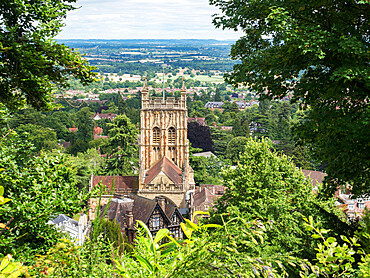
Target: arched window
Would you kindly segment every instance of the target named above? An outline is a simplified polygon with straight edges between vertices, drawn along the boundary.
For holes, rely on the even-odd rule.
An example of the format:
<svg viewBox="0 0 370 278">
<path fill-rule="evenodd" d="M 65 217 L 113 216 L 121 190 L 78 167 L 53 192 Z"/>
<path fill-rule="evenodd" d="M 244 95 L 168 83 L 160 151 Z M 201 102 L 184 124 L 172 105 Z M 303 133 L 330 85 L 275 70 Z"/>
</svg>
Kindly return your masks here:
<svg viewBox="0 0 370 278">
<path fill-rule="evenodd" d="M 154 147 L 153 149 L 155 162 L 156 161 L 160 159 L 160 148 L 159 147 Z"/>
<path fill-rule="evenodd" d="M 175 128 L 171 127 L 168 130 L 168 144 L 175 144 L 176 140 L 176 133 Z"/>
<path fill-rule="evenodd" d="M 160 137 L 161 137 L 160 133 L 160 129 L 158 127 L 154 127 L 153 130 L 153 144 L 159 144 L 160 142 Z"/>
<path fill-rule="evenodd" d="M 168 148 L 169 152 L 169 158 L 176 163 L 176 148 L 174 147 L 170 147 Z"/>
</svg>

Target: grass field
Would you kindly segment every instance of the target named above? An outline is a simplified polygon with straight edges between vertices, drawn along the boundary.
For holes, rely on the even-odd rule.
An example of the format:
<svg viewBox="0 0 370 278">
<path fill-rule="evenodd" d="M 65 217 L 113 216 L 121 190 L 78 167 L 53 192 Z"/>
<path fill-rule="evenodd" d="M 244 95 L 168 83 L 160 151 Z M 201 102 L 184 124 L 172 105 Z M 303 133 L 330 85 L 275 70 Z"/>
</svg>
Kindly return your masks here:
<svg viewBox="0 0 370 278">
<path fill-rule="evenodd" d="M 189 79 L 198 80 L 201 82 L 222 83 L 224 83 L 224 80 L 222 76 L 213 76 L 209 77 L 208 75 L 195 75 L 194 77 L 190 77 L 190 75 L 178 75 L 176 76 L 172 76 L 171 79 L 174 80 L 180 77 L 184 76 L 185 79 Z M 157 74 L 157 82 L 161 82 L 163 81 L 163 77 L 162 74 Z M 168 75 L 165 75 L 165 81 L 167 81 L 168 77 Z"/>
</svg>

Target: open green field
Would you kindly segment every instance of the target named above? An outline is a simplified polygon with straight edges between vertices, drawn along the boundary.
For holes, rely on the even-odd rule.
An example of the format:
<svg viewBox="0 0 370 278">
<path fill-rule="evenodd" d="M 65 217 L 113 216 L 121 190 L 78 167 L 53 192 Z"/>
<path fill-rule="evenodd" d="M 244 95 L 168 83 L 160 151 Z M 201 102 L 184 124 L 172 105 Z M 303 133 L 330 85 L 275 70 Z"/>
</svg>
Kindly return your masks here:
<svg viewBox="0 0 370 278">
<path fill-rule="evenodd" d="M 195 75 L 194 77 L 190 77 L 190 75 L 175 75 L 177 76 L 173 76 L 169 79 L 174 80 L 178 78 L 183 76 L 186 79 L 190 79 L 197 80 L 201 82 L 221 83 L 224 83 L 224 80 L 222 76 L 213 76 L 209 77 L 208 75 Z M 160 80 L 158 81 L 163 82 L 163 76 L 160 74 L 157 75 L 157 80 Z M 165 75 L 165 81 L 169 80 L 168 79 L 168 75 Z"/>
</svg>

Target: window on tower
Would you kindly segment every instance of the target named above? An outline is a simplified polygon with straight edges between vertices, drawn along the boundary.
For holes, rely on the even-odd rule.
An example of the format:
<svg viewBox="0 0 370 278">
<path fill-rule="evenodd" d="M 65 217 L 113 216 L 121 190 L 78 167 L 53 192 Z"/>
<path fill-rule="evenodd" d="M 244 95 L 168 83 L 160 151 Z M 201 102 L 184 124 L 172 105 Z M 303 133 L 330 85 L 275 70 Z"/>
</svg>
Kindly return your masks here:
<svg viewBox="0 0 370 278">
<path fill-rule="evenodd" d="M 154 127 L 156 128 L 153 128 L 153 144 L 159 144 L 160 142 L 160 129 L 158 127 Z"/>
<path fill-rule="evenodd" d="M 171 127 L 170 129 L 169 127 L 168 134 L 168 144 L 175 144 L 176 140 L 176 133 L 175 128 Z"/>
</svg>

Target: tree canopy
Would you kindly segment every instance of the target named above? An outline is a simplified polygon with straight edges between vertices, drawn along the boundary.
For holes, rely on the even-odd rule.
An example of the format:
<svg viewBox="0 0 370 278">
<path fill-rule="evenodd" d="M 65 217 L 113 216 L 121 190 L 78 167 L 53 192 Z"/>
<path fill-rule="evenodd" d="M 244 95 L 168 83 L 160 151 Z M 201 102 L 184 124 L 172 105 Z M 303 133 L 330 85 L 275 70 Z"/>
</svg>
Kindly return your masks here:
<svg viewBox="0 0 370 278">
<path fill-rule="evenodd" d="M 58 44 L 53 38 L 60 32 L 63 25 L 63 20 L 66 16 L 67 12 L 74 9 L 72 5 L 76 0 L 55 1 L 51 0 L 33 0 L 23 1 L 3 1 L 0 5 L 0 15 L 1 19 L 0 32 L 0 99 L 9 109 L 18 110 L 26 104 L 30 104 L 37 109 L 49 109 L 53 106 L 52 95 L 56 89 L 67 85 L 66 81 L 72 75 L 78 78 L 85 84 L 92 81 L 94 74 L 90 71 L 94 69 L 88 65 L 87 61 L 82 58 L 79 53 L 62 44 Z"/>
<path fill-rule="evenodd" d="M 243 146 L 245 151 L 241 153 L 236 167 L 225 170 L 223 174 L 224 184 L 227 188 L 225 193 L 220 199 L 215 208 L 211 221 L 219 221 L 219 217 L 224 214 L 228 214 L 230 218 L 240 215 L 247 221 L 255 219 L 271 223 L 267 232 L 272 240 L 266 244 L 273 253 L 277 251 L 284 253 L 293 251 L 307 258 L 312 256 L 312 239 L 304 233 L 303 217 L 310 215 L 321 221 L 321 225 L 327 228 L 330 226 L 334 232 L 348 233 L 351 229 L 333 213 L 335 207 L 332 203 L 327 204 L 319 200 L 312 191 L 312 186 L 309 180 L 305 178 L 301 170 L 297 168 L 289 158 L 276 152 L 270 151 L 271 143 L 267 138 L 257 141 L 241 137 L 245 141 Z"/>
<path fill-rule="evenodd" d="M 353 193 L 358 194 L 369 192 L 369 130 L 368 126 L 369 108 L 368 109 L 370 79 L 369 58 L 370 30 L 369 26 L 370 8 L 368 1 L 343 1 L 339 0 L 329 1 L 300 1 L 286 0 L 236 1 L 210 0 L 210 3 L 221 9 L 223 15 L 215 15 L 214 24 L 218 27 L 242 30 L 245 34 L 232 46 L 231 57 L 240 61 L 226 77 L 227 81 L 235 85 L 243 84 L 266 98 L 280 98 L 293 94 L 293 101 L 301 100 L 301 104 L 305 109 L 309 108 L 308 119 L 301 127 L 300 134 L 303 140 L 311 145 L 317 157 L 326 163 L 326 169 L 332 190 L 340 184 L 350 183 L 353 187 Z"/>
<path fill-rule="evenodd" d="M 107 162 L 106 169 L 107 174 L 112 175 L 126 175 L 131 174 L 138 169 L 138 152 L 137 137 L 138 131 L 134 124 L 132 124 L 130 120 L 126 115 L 122 114 L 117 116 L 112 122 L 107 124 L 110 128 L 109 133 L 109 140 L 108 145 L 109 151 L 107 152 L 108 156 Z"/>
</svg>

